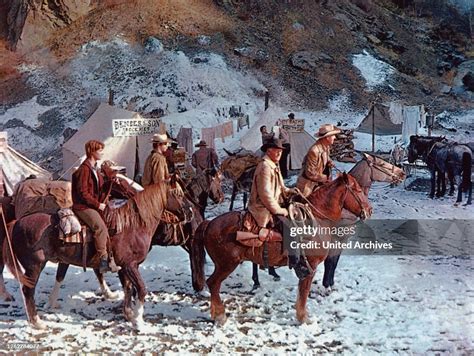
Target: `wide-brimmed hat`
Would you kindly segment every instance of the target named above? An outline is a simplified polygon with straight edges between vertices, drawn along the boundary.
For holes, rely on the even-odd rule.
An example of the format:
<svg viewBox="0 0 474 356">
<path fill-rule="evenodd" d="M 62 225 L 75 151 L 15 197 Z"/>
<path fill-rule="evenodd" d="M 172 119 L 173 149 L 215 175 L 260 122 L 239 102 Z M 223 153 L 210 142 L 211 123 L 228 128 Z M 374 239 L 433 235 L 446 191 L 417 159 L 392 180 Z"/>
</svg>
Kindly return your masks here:
<svg viewBox="0 0 474 356">
<path fill-rule="evenodd" d="M 160 144 L 169 143 L 173 141 L 169 139 L 166 134 L 154 134 L 152 140 L 150 140 L 154 143 L 162 143 Z"/>
<path fill-rule="evenodd" d="M 200 140 L 198 144 L 195 145 L 195 147 L 206 147 L 207 145 L 206 141 L 202 140 Z"/>
<path fill-rule="evenodd" d="M 284 149 L 283 142 L 281 139 L 273 138 L 261 146 L 261 151 L 266 152 L 269 148 L 273 148 Z"/>
<path fill-rule="evenodd" d="M 316 136 L 318 140 L 326 137 L 338 134 L 342 131 L 334 126 L 335 125 L 329 124 L 325 124 L 320 127 L 318 132 L 314 135 Z"/>
</svg>

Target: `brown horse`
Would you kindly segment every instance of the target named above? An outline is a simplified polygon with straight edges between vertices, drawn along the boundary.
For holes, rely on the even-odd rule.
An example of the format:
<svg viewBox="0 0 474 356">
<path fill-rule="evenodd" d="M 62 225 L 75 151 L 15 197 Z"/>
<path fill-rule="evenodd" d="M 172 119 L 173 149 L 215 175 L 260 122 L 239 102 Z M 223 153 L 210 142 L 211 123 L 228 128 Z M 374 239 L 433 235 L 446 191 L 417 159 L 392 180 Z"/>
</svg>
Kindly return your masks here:
<svg viewBox="0 0 474 356">
<path fill-rule="evenodd" d="M 157 228 L 165 208 L 177 215 L 184 220 L 190 210 L 188 206 L 183 205 L 182 197 L 175 194 L 168 185 L 153 185 L 138 194 L 124 206 L 108 213 L 115 215 L 118 226 L 122 226 L 122 231 L 112 237 L 110 247 L 113 252 L 116 263 L 120 266 L 119 277 L 124 290 L 124 298 L 123 309 L 125 318 L 138 328 L 143 324 L 143 310 L 146 288 L 138 269 L 139 265 L 143 262 L 148 253 L 153 235 Z M 41 273 L 47 261 L 52 261 L 82 266 L 82 246 L 78 244 L 64 244 L 58 238 L 58 229 L 56 225 L 55 216 L 42 213 L 36 213 L 24 217 L 17 221 L 13 229 L 12 242 L 14 257 L 7 251 L 7 240 L 3 244 L 6 263 L 12 273 L 23 284 L 22 290 L 26 303 L 26 312 L 30 323 L 36 328 L 45 328 L 45 324 L 40 319 L 37 313 L 34 297 L 35 288 Z M 95 252 L 94 244 L 88 244 L 88 256 L 93 256 Z M 96 267 L 89 259 L 87 263 L 87 267 Z M 132 296 L 135 296 L 135 309 L 132 308 Z M 24 267 L 24 272 L 18 270 L 19 263 Z"/>
<path fill-rule="evenodd" d="M 215 204 L 221 203 L 224 199 L 224 194 L 222 190 L 222 174 L 219 170 L 213 169 L 207 169 L 200 173 L 196 174 L 185 186 L 187 192 L 190 200 L 194 202 L 198 206 L 201 217 L 204 218 L 205 210 L 207 206 L 207 199 L 210 198 Z"/>
<path fill-rule="evenodd" d="M 236 233 L 239 229 L 241 214 L 237 212 L 229 212 L 209 221 L 203 222 L 198 229 L 193 245 L 196 250 L 205 248 L 216 266 L 212 275 L 208 278 L 207 282 L 211 295 L 211 318 L 221 325 L 226 322 L 225 308 L 220 297 L 220 288 L 222 283 L 235 269 L 243 261 L 250 261 L 262 265 L 263 261 L 262 255 L 263 247 L 257 248 L 247 247 L 236 241 Z M 334 222 L 340 219 L 343 208 L 362 218 L 371 215 L 371 206 L 356 180 L 345 172 L 332 182 L 314 191 L 308 198 L 313 213 L 321 226 L 334 226 Z M 301 322 L 309 322 L 306 304 L 316 267 L 320 263 L 327 257 L 327 249 L 323 248 L 315 250 L 306 250 L 307 260 L 313 271 L 311 275 L 304 279 L 299 281 L 299 290 L 296 305 L 296 311 L 297 319 Z M 281 253 L 281 243 L 269 242 L 268 247 L 269 264 L 276 266 L 285 266 L 288 262 L 287 253 Z M 319 235 L 314 238 L 316 242 L 329 241 L 330 235 Z"/>
</svg>

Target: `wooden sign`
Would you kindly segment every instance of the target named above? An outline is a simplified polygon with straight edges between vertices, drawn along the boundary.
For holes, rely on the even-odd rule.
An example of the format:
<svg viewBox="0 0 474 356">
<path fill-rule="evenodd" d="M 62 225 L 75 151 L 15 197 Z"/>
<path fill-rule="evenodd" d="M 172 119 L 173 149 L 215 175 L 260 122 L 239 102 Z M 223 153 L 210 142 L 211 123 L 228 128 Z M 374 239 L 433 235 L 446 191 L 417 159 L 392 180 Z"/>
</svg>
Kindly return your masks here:
<svg viewBox="0 0 474 356">
<path fill-rule="evenodd" d="M 305 119 L 283 119 L 282 118 L 281 123 L 283 129 L 289 132 L 303 132 L 304 130 L 305 123 Z"/>
<path fill-rule="evenodd" d="M 126 137 L 135 136 L 148 135 L 160 132 L 160 125 L 163 126 L 160 119 L 148 119 L 139 118 L 135 119 L 118 119 L 112 121 L 113 129 L 113 137 Z"/>
</svg>

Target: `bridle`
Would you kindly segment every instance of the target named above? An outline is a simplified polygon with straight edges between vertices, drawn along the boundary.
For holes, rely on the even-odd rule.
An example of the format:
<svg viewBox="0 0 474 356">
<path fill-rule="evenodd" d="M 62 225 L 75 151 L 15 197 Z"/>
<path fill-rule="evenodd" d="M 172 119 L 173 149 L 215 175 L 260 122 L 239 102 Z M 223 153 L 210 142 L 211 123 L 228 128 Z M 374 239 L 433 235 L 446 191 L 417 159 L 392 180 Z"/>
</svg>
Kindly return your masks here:
<svg viewBox="0 0 474 356">
<path fill-rule="evenodd" d="M 365 156 L 363 159 L 367 164 L 370 168 L 370 177 L 371 181 L 374 181 L 373 174 L 373 170 L 371 169 L 375 169 L 386 175 L 387 175 L 392 179 L 392 183 L 398 183 L 401 181 L 399 177 L 394 173 L 389 171 L 388 169 L 386 170 L 382 169 L 376 162 L 373 162 L 369 161 Z"/>
<path fill-rule="evenodd" d="M 352 194 L 356 201 L 359 205 L 361 212 L 358 217 L 359 217 L 363 220 L 364 220 L 371 215 L 365 210 L 365 209 L 361 200 L 353 190 L 348 183 L 344 182 L 344 183 L 346 190 L 345 190 L 340 209 L 342 211 L 344 204 L 344 202 L 349 192 Z M 304 197 L 298 189 L 299 194 L 306 203 L 316 212 L 322 217 L 331 221 L 336 221 L 325 214 L 313 204 L 305 197 Z"/>
</svg>

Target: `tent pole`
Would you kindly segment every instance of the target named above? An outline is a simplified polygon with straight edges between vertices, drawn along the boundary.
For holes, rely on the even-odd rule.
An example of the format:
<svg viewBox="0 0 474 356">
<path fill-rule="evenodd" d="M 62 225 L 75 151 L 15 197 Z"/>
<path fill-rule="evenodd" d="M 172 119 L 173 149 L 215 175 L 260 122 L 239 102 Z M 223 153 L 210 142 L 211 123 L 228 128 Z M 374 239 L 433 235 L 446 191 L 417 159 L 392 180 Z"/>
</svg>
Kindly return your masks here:
<svg viewBox="0 0 474 356">
<path fill-rule="evenodd" d="M 372 106 L 371 112 L 372 110 L 372 152 L 375 153 L 375 118 L 374 107 L 374 103 Z"/>
</svg>

